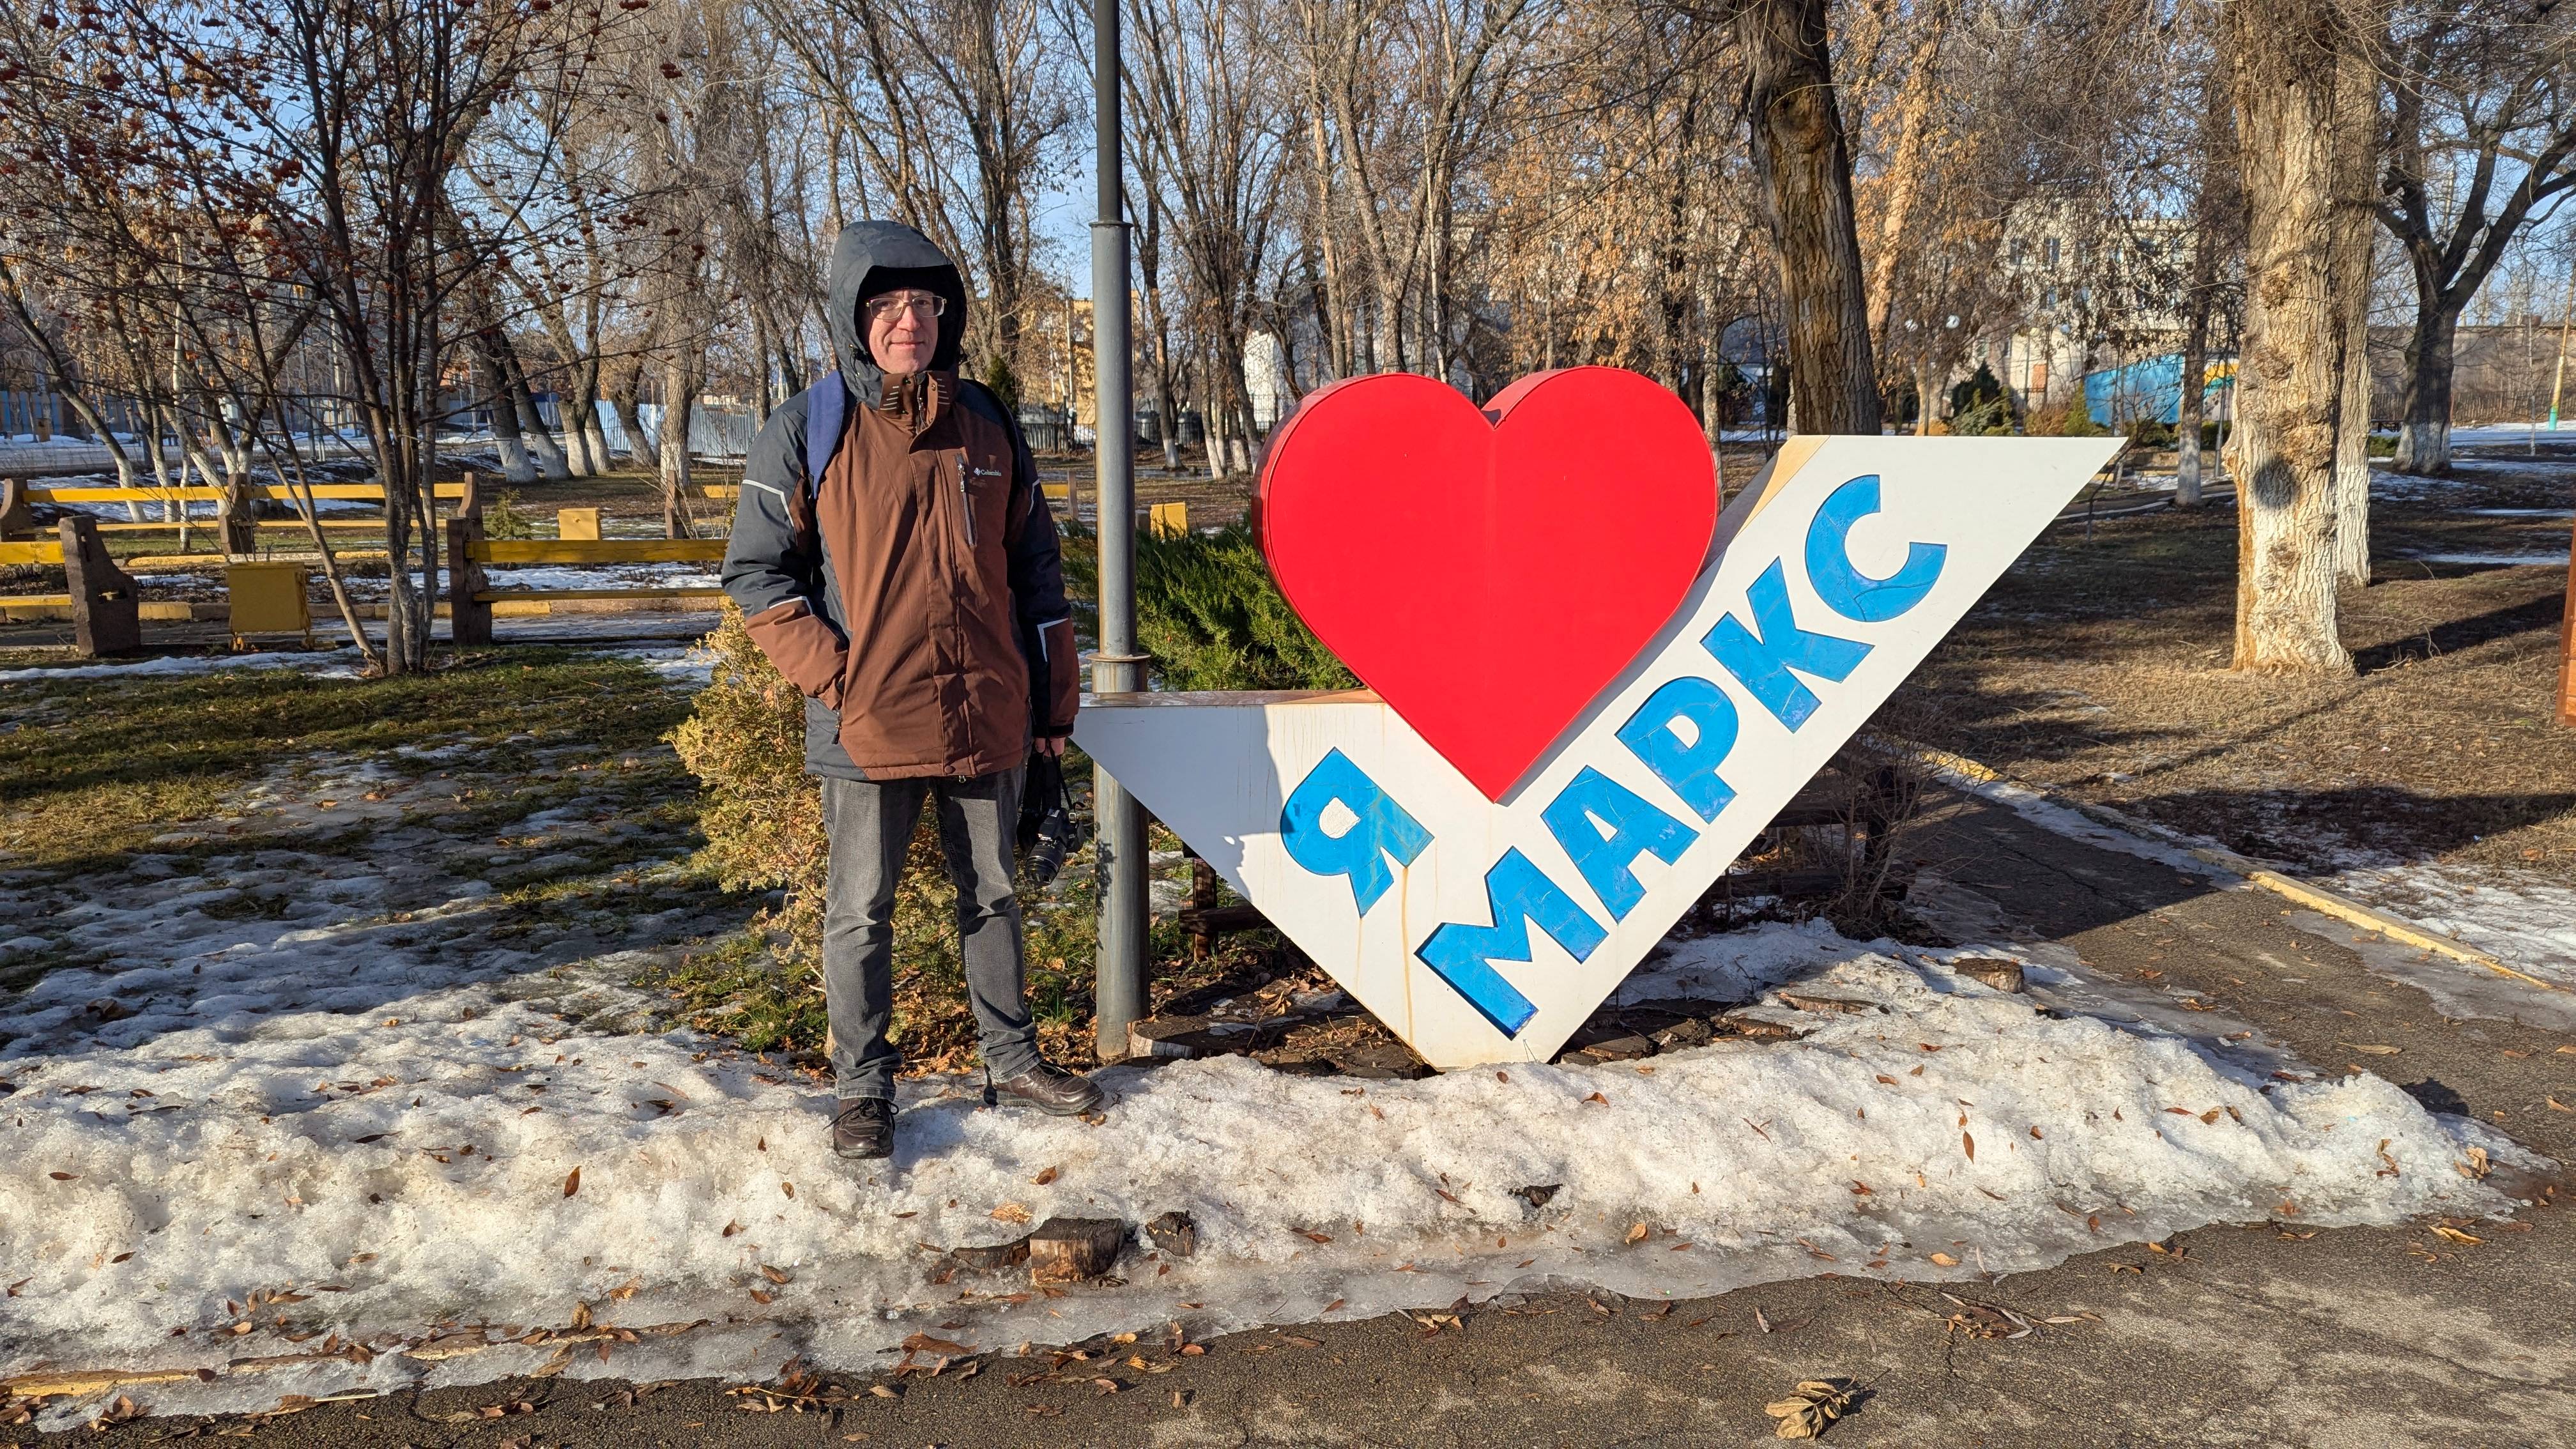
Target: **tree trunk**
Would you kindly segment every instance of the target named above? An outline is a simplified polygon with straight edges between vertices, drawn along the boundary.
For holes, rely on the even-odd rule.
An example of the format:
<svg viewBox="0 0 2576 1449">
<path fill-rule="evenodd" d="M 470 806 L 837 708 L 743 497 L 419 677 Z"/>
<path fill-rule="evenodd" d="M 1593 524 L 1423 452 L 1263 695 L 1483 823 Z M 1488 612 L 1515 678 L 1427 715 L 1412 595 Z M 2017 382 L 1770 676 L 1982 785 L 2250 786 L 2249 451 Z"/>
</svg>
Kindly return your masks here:
<svg viewBox="0 0 2576 1449">
<path fill-rule="evenodd" d="M 1155 400 L 1160 441 L 1166 472 L 1176 473 L 1180 470 L 1179 412 L 1174 395 L 1174 369 L 1171 358 L 1168 321 L 1157 308 L 1153 344 Z"/>
<path fill-rule="evenodd" d="M 2458 312 L 2419 292 L 2418 317 L 2407 350 L 2408 383 L 2395 463 L 2398 472 L 2421 475 L 2444 475 L 2451 467 L 2450 420 Z"/>
<path fill-rule="evenodd" d="M 2368 233 L 2359 243 L 2364 256 L 2362 275 L 2355 279 L 2359 295 L 2347 299 L 2344 321 L 2345 344 L 2334 479 L 2335 571 L 2338 581 L 2359 586 L 2368 584 L 2371 573 L 2370 526 L 2371 464 L 2369 459 L 2371 376 L 2368 354 Z"/>
<path fill-rule="evenodd" d="M 624 373 L 610 388 L 610 403 L 625 440 L 625 452 L 629 463 L 639 466 L 654 462 L 657 456 L 647 451 L 648 446 L 640 420 L 639 397 L 645 363 L 645 357 L 640 353 L 630 361 Z"/>
<path fill-rule="evenodd" d="M 2378 180 L 2379 66 L 2358 32 L 2349 30 L 2337 58 L 2336 101 L 2339 117 L 2336 127 L 2337 196 L 2334 283 L 2341 314 L 2343 352 L 2334 480 L 2335 574 L 2340 582 L 2366 586 L 2370 576 L 2370 375 L 2368 335 Z"/>
<path fill-rule="evenodd" d="M 587 419 L 595 429 L 595 419 L 591 419 L 587 401 L 577 392 L 571 395 L 558 393 L 558 409 L 563 428 L 568 471 L 575 477 L 592 477 L 602 471 L 605 458 L 604 449 L 594 451 L 590 429 L 583 427 Z"/>
<path fill-rule="evenodd" d="M 608 470 L 610 458 L 604 428 L 598 413 L 602 365 L 599 358 L 594 354 L 586 357 L 576 370 L 577 386 L 575 401 L 578 411 L 578 434 L 588 451 L 588 460 L 584 467 L 584 476 L 599 476 Z M 568 421 L 567 428 L 568 439 L 575 434 L 573 427 Z"/>
<path fill-rule="evenodd" d="M 1865 283 L 1856 237 L 1848 144 L 1833 92 L 1824 0 L 1754 0 L 1738 14 L 1738 31 L 1749 71 L 1752 156 L 1761 178 L 1781 276 L 1791 361 L 1790 412 L 1804 433 L 1879 433 L 1881 410 L 1870 342 Z"/>
<path fill-rule="evenodd" d="M 507 403 L 517 416 L 521 437 L 539 471 L 549 480 L 562 481 L 572 477 L 568 459 L 541 415 L 523 366 L 505 334 L 496 338 Z"/>
<path fill-rule="evenodd" d="M 684 344 L 674 347 L 665 360 L 663 372 L 663 403 L 656 436 L 666 538 L 677 539 L 691 537 L 686 496 L 691 477 L 688 443 L 695 388 L 693 349 Z"/>
<path fill-rule="evenodd" d="M 1955 7 L 1951 0 L 1935 0 L 1917 10 L 1915 18 L 1919 31 L 1898 101 L 1898 139 L 1885 176 L 1885 204 L 1880 220 L 1880 243 L 1868 295 L 1868 331 L 1875 347 L 1883 349 L 1887 342 L 1896 276 L 1910 214 L 1930 165 L 1925 154 L 1931 139 L 1933 105 L 1938 96 L 1937 71 L 1938 53 Z M 1929 416 L 1929 400 L 1918 390 L 1918 423 Z"/>
<path fill-rule="evenodd" d="M 2234 667 L 2241 670 L 2348 672 L 2352 663 L 2338 636 L 2334 568 L 2334 463 L 2343 392 L 2345 312 L 2336 294 L 2337 56 L 2345 43 L 2330 0 L 2239 0 L 2222 11 L 2230 45 L 2248 218 L 2246 305 L 2238 424 L 2229 441 L 2230 465 L 2239 485 L 2240 562 Z"/>
<path fill-rule="evenodd" d="M 2202 452 L 2211 303 L 2207 287 L 2196 285 L 2192 288 L 2179 383 L 2176 431 L 2177 469 L 2175 506 L 2182 508 L 2199 508 L 2203 503 Z M 2196 278 L 2202 270 L 2203 262 L 2196 256 L 2192 267 Z"/>
<path fill-rule="evenodd" d="M 510 397 L 505 368 L 490 333 L 477 333 L 469 340 L 484 381 L 495 440 L 505 480 L 516 485 L 534 482 L 537 473 L 523 440 L 520 419 Z"/>
</svg>

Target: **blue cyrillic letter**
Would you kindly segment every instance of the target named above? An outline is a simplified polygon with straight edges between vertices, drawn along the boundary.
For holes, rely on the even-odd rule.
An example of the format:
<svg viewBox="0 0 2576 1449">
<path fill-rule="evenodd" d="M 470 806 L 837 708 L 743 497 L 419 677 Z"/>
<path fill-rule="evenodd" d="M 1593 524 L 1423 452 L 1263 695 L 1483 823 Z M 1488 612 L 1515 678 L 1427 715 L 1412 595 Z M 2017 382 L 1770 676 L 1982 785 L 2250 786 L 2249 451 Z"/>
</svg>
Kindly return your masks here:
<svg viewBox="0 0 2576 1449">
<path fill-rule="evenodd" d="M 1905 561 L 1892 576 L 1878 580 L 1861 573 L 1850 561 L 1847 536 L 1858 521 L 1879 512 L 1881 504 L 1880 477 L 1873 474 L 1854 477 L 1836 490 L 1810 521 L 1804 558 L 1809 579 L 1821 599 L 1841 616 L 1859 622 L 1878 623 L 1895 619 L 1919 603 L 1934 586 L 1946 558 L 1946 545 L 1909 542 Z"/>
<path fill-rule="evenodd" d="M 1758 637 L 1730 612 L 1702 640 L 1703 646 L 1786 727 L 1795 731 L 1821 703 L 1813 691 L 1790 673 L 1791 668 L 1830 681 L 1843 681 L 1872 649 L 1867 643 L 1802 630 L 1795 625 L 1781 561 L 1774 560 L 1747 591 L 1750 606 L 1760 633 Z"/>
<path fill-rule="evenodd" d="M 1640 854 L 1650 851 L 1667 864 L 1678 861 L 1698 833 L 1595 769 L 1587 767 L 1541 811 L 1543 821 L 1615 919 L 1624 919 L 1646 894 L 1629 866 Z"/>
<path fill-rule="evenodd" d="M 1718 774 L 1738 737 L 1740 720 L 1732 699 L 1711 680 L 1687 675 L 1661 686 L 1615 735 L 1651 771 L 1706 822 L 1713 821 L 1737 793 Z M 1695 736 L 1686 742 L 1676 726 L 1687 720 Z"/>
<path fill-rule="evenodd" d="M 1296 864 L 1318 875 L 1345 875 L 1352 889 L 1357 909 L 1364 914 L 1395 881 L 1386 857 L 1393 856 L 1397 865 L 1409 865 L 1431 841 L 1431 834 L 1339 750 L 1334 749 L 1300 782 L 1283 807 L 1280 824 L 1283 846 Z M 1321 822 L 1324 812 L 1336 799 L 1353 812 L 1356 821 L 1339 836 L 1328 833 Z"/>
<path fill-rule="evenodd" d="M 1585 959 L 1606 939 L 1606 930 L 1514 847 L 1486 875 L 1485 884 L 1492 926 L 1445 923 L 1436 928 L 1415 953 L 1428 967 L 1506 1036 L 1514 1036 L 1536 1012 L 1533 1004 L 1491 967 L 1494 960 L 1529 962 L 1533 956 L 1527 927 L 1533 922 L 1578 961 Z"/>
</svg>

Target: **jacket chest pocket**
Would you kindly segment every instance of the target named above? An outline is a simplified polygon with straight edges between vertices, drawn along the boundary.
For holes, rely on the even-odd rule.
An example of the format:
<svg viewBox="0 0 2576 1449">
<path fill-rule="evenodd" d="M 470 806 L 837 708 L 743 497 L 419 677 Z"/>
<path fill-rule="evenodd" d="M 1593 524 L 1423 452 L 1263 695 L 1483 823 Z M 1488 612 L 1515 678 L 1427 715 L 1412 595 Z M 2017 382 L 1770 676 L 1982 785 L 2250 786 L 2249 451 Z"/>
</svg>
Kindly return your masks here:
<svg viewBox="0 0 2576 1449">
<path fill-rule="evenodd" d="M 1008 459 L 970 446 L 949 454 L 954 476 L 954 485 L 966 541 L 971 547 L 1002 539 L 1005 531 L 1010 478 Z"/>
</svg>

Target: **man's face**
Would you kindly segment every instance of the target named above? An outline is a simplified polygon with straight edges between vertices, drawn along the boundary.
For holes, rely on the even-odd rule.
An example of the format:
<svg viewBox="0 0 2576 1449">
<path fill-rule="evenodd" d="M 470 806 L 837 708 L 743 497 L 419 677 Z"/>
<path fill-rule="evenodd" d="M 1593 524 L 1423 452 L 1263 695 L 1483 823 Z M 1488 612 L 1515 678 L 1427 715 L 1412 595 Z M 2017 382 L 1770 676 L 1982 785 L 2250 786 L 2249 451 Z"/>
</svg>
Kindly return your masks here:
<svg viewBox="0 0 2576 1449">
<path fill-rule="evenodd" d="M 944 307 L 943 299 L 927 291 L 908 289 L 874 295 L 861 305 L 871 355 L 882 369 L 891 374 L 917 373 L 928 368 L 937 346 L 940 314 Z"/>
</svg>

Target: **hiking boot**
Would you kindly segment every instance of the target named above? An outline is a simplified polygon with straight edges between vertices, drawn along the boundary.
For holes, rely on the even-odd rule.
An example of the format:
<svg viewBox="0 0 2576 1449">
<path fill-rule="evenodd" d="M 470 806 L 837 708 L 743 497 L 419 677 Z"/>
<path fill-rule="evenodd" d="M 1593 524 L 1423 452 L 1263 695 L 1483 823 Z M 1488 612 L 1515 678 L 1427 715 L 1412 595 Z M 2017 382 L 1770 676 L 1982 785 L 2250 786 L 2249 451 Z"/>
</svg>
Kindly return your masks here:
<svg viewBox="0 0 2576 1449">
<path fill-rule="evenodd" d="M 891 1157 L 893 1150 L 895 1108 L 891 1101 L 883 1098 L 863 1097 L 843 1101 L 832 1121 L 833 1150 L 841 1157 L 851 1159 L 878 1159 Z"/>
<path fill-rule="evenodd" d="M 1100 1110 L 1106 1099 L 1102 1089 L 1081 1075 L 1067 1072 L 1040 1061 L 1018 1076 L 997 1083 L 988 1081 L 987 1105 L 1030 1107 L 1057 1116 L 1078 1116 Z"/>
</svg>

